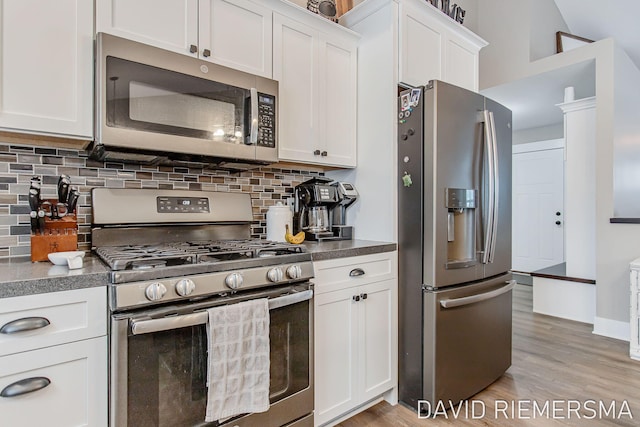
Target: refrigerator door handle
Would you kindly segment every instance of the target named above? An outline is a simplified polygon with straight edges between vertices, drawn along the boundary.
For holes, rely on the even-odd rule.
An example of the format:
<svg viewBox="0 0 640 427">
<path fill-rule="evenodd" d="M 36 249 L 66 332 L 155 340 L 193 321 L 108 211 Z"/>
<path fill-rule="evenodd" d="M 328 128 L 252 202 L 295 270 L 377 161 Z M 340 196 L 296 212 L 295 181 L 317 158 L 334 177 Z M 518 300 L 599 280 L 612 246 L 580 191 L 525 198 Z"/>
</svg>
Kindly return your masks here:
<svg viewBox="0 0 640 427">
<path fill-rule="evenodd" d="M 493 182 L 494 186 L 493 197 L 493 221 L 491 237 L 491 242 L 488 261 L 491 263 L 494 261 L 495 251 L 497 239 L 499 203 L 499 175 L 498 153 L 496 132 L 495 123 L 493 112 L 489 111 L 491 142 L 491 147 L 493 159 L 493 167 L 494 177 Z"/>
<path fill-rule="evenodd" d="M 488 170 L 488 178 L 489 182 L 488 189 L 488 209 L 484 232 L 484 248 L 481 261 L 484 265 L 490 262 L 490 255 L 494 223 L 495 206 L 494 202 L 495 196 L 495 177 L 493 149 L 491 126 L 491 112 L 485 110 L 483 112 L 484 118 L 485 148 L 487 152 Z"/>
<path fill-rule="evenodd" d="M 440 306 L 445 309 L 458 307 L 472 304 L 491 299 L 508 292 L 512 290 L 515 286 L 516 282 L 515 280 L 511 280 L 506 282 L 507 284 L 499 288 L 485 293 L 458 298 L 450 299 L 444 299 L 440 301 Z"/>
</svg>

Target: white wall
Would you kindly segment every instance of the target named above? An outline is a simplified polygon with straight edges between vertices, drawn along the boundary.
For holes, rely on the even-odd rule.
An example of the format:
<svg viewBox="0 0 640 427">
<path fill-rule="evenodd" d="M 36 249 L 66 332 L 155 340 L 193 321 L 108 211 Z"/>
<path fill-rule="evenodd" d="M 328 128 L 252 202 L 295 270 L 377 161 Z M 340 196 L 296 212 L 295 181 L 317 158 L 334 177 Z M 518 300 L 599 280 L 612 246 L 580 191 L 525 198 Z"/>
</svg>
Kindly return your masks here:
<svg viewBox="0 0 640 427">
<path fill-rule="evenodd" d="M 564 129 L 563 122 L 551 125 L 519 130 L 513 132 L 512 140 L 513 144 L 521 144 L 540 141 L 563 138 L 564 136 Z"/>
<path fill-rule="evenodd" d="M 490 44 L 480 51 L 480 90 L 488 88 L 519 79 L 529 74 L 529 66 L 531 61 L 539 59 L 555 53 L 555 31 L 567 31 L 567 27 L 553 0 L 482 0 L 479 4 L 478 12 L 477 33 Z"/>
<path fill-rule="evenodd" d="M 598 66 L 596 72 L 598 76 L 597 97 L 606 96 L 610 99 L 607 104 L 602 104 L 598 99 L 597 168 L 597 228 L 596 232 L 597 246 L 597 305 L 596 332 L 607 334 L 609 320 L 629 323 L 629 262 L 640 256 L 640 224 L 612 224 L 608 221 L 614 214 L 614 173 L 618 173 L 614 153 L 624 156 L 629 140 L 637 146 L 640 129 L 640 121 L 638 117 L 640 97 L 638 90 L 640 83 L 640 73 L 621 49 L 612 43 L 611 53 L 602 60 L 602 67 Z M 636 163 L 635 170 L 640 169 L 640 164 Z"/>
<path fill-rule="evenodd" d="M 556 1 L 536 1 L 535 4 L 530 4 L 530 38 L 529 43 L 530 51 L 529 53 L 530 61 L 534 61 L 554 54 L 556 53 L 556 31 L 569 32 L 568 27 L 563 18 L 555 2 Z"/>
</svg>

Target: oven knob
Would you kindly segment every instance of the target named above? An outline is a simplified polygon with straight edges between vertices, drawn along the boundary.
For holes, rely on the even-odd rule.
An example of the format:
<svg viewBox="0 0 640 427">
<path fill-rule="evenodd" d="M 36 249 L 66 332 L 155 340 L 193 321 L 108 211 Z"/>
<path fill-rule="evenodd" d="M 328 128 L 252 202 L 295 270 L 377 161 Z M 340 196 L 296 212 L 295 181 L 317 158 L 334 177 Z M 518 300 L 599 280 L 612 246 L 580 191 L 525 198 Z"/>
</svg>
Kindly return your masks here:
<svg viewBox="0 0 640 427">
<path fill-rule="evenodd" d="M 301 277 L 302 275 L 302 271 L 299 265 L 292 265 L 288 267 L 286 271 L 287 275 L 290 279 L 297 279 Z"/>
<path fill-rule="evenodd" d="M 268 279 L 272 282 L 278 282 L 282 280 L 283 280 L 284 275 L 283 270 L 279 267 L 275 267 L 268 270 L 267 275 Z"/>
<path fill-rule="evenodd" d="M 159 282 L 155 282 L 146 287 L 145 292 L 146 297 L 151 301 L 156 301 L 162 299 L 166 293 L 167 289 L 163 284 Z"/>
<path fill-rule="evenodd" d="M 181 279 L 176 283 L 175 288 L 177 294 L 184 297 L 190 295 L 194 291 L 196 286 L 193 280 L 189 279 Z"/>
<path fill-rule="evenodd" d="M 243 281 L 243 277 L 241 273 L 234 272 L 236 273 L 234 273 L 229 274 L 225 279 L 225 285 L 232 289 L 237 289 L 242 286 Z"/>
</svg>

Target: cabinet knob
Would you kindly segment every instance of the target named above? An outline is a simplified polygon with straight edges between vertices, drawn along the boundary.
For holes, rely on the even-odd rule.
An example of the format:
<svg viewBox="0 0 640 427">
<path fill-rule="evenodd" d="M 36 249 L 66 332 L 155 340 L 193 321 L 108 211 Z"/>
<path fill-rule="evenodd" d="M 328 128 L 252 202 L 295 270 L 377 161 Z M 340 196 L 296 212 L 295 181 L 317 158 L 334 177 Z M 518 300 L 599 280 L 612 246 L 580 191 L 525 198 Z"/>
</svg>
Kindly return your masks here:
<svg viewBox="0 0 640 427">
<path fill-rule="evenodd" d="M 198 49 L 197 46 L 192 44 L 191 46 L 190 44 L 189 52 L 192 53 L 197 53 Z"/>
<path fill-rule="evenodd" d="M 206 57 L 210 57 L 211 55 L 211 51 L 208 49 L 204 49 L 203 52 L 203 56 Z"/>
<path fill-rule="evenodd" d="M 561 221 L 556 221 L 555 224 L 557 225 L 561 225 Z"/>
<path fill-rule="evenodd" d="M 328 155 L 327 151 L 322 151 L 321 154 L 321 156 L 326 157 Z"/>
<path fill-rule="evenodd" d="M 554 214 L 557 216 L 560 216 L 561 214 L 562 213 L 558 211 Z"/>
<path fill-rule="evenodd" d="M 352 298 L 353 300 L 357 302 L 360 301 L 360 296 L 358 295 L 354 295 Z"/>
<path fill-rule="evenodd" d="M 360 296 L 362 300 L 366 300 L 368 298 L 368 294 L 366 293 L 361 294 Z"/>
<path fill-rule="evenodd" d="M 321 151 L 317 149 L 315 150 L 314 150 L 313 154 L 316 155 L 320 155 L 321 153 Z"/>
</svg>

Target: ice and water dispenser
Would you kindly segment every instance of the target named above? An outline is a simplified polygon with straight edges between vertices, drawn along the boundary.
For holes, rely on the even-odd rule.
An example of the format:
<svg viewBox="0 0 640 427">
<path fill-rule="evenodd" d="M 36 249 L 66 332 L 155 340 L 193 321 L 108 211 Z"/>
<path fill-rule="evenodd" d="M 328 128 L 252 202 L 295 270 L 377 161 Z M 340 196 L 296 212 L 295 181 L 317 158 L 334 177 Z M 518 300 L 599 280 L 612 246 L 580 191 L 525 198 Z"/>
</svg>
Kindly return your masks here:
<svg viewBox="0 0 640 427">
<path fill-rule="evenodd" d="M 475 242 L 476 232 L 476 213 L 475 211 L 477 203 L 476 190 L 472 189 L 446 188 L 447 228 L 447 268 L 464 268 L 476 263 L 476 246 Z"/>
</svg>

